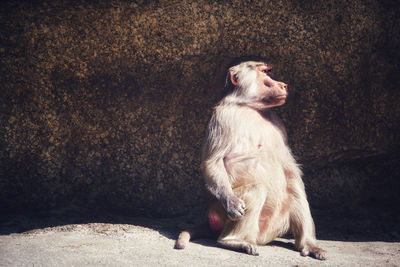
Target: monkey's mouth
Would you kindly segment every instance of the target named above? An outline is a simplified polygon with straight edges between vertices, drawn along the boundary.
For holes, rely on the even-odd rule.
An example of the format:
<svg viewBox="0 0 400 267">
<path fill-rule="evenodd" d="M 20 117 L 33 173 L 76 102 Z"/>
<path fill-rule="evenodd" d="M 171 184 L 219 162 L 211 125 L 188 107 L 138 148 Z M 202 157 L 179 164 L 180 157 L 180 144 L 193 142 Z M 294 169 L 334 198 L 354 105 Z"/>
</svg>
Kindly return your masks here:
<svg viewBox="0 0 400 267">
<path fill-rule="evenodd" d="M 287 96 L 285 95 L 280 95 L 273 97 L 277 100 L 282 101 L 280 100 L 285 100 Z"/>
<path fill-rule="evenodd" d="M 287 96 L 283 94 L 283 95 L 270 96 L 262 99 L 262 102 L 266 104 L 273 104 L 280 103 L 284 101 L 285 101 L 286 97 Z"/>
</svg>

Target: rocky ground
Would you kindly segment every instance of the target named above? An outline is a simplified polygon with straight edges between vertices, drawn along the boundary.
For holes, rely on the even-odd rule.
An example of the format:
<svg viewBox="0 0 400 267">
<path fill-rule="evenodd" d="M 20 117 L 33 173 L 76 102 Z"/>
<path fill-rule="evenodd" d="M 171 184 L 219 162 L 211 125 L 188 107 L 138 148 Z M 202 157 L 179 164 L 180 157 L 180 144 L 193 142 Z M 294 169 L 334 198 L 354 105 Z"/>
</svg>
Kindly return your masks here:
<svg viewBox="0 0 400 267">
<path fill-rule="evenodd" d="M 134 218 L 111 215 L 94 216 L 88 212 L 65 210 L 45 214 L 27 215 L 13 215 L 3 216 L 0 223 L 0 266 L 190 266 L 211 266 L 215 265 L 230 266 L 400 266 L 400 240 L 398 224 L 389 222 L 329 214 L 320 211 L 314 212 L 318 233 L 320 246 L 328 251 L 328 260 L 321 262 L 309 257 L 302 257 L 294 249 L 291 237 L 278 239 L 271 244 L 259 248 L 260 256 L 252 256 L 220 248 L 214 240 L 201 239 L 191 243 L 185 250 L 177 250 L 173 248 L 180 228 L 193 222 L 193 216 L 163 219 Z"/>
</svg>

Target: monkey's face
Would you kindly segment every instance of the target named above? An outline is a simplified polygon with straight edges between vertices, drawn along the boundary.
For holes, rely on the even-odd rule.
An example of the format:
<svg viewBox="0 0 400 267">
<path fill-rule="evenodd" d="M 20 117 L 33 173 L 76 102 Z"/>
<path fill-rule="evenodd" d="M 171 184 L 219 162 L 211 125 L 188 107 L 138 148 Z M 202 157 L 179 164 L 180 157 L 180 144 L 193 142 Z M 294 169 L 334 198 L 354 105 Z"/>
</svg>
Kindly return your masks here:
<svg viewBox="0 0 400 267">
<path fill-rule="evenodd" d="M 271 72 L 272 66 L 269 65 L 263 62 L 248 61 L 230 68 L 230 78 L 232 83 L 235 87 L 235 93 L 244 101 L 249 105 L 259 109 L 264 109 L 284 104 L 287 96 L 287 86 L 284 82 L 275 81 L 271 76 Z"/>
<path fill-rule="evenodd" d="M 256 66 L 257 75 L 258 99 L 267 106 L 265 108 L 276 106 L 284 105 L 287 95 L 287 86 L 285 83 L 277 81 L 271 78 L 271 72 L 272 66 L 264 64 Z"/>
</svg>

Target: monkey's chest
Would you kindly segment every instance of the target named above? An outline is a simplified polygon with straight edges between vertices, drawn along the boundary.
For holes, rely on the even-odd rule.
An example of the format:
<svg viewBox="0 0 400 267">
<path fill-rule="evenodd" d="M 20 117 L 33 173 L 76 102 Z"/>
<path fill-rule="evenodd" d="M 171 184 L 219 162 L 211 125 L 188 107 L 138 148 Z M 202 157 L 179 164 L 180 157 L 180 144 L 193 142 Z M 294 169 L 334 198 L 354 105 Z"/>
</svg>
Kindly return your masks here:
<svg viewBox="0 0 400 267">
<path fill-rule="evenodd" d="M 227 157 L 227 159 L 234 163 L 244 162 L 250 166 L 255 162 L 259 164 L 270 163 L 278 164 L 279 162 L 284 163 L 285 159 L 284 157 L 288 154 L 288 147 L 287 147 L 280 131 L 270 123 L 264 122 L 257 125 L 251 125 L 251 127 L 241 129 L 232 140 L 231 150 Z"/>
<path fill-rule="evenodd" d="M 274 186 L 279 186 L 285 182 L 284 167 L 287 161 L 286 157 L 290 154 L 286 145 L 282 134 L 278 127 L 273 123 L 259 116 L 254 120 L 241 123 L 237 131 L 232 131 L 232 138 L 229 152 L 224 159 L 225 166 L 233 184 L 238 186 L 250 183 L 265 183 Z"/>
<path fill-rule="evenodd" d="M 225 162 L 225 166 L 234 187 L 240 186 L 245 184 L 258 183 L 262 183 L 272 188 L 281 188 L 285 187 L 286 181 L 284 170 L 284 160 L 280 154 L 284 154 L 285 153 L 278 151 L 285 148 L 271 148 L 261 142 L 254 142 L 252 150 L 237 152 L 230 155 Z"/>
</svg>

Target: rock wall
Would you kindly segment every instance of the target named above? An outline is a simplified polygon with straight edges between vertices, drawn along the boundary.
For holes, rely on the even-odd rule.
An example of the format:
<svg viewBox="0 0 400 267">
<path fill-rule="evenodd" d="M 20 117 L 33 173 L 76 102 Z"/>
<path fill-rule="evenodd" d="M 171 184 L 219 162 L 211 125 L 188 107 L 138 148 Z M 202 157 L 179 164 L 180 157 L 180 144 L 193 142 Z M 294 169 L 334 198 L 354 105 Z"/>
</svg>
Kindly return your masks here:
<svg viewBox="0 0 400 267">
<path fill-rule="evenodd" d="M 350 206 L 356 208 L 369 201 L 399 200 L 398 172 L 400 140 L 400 88 L 399 70 L 400 54 L 399 7 L 396 1 L 258 1 L 254 3 L 248 1 L 75 1 L 51 1 L 1 1 L 0 50 L 1 64 L 0 91 L 0 210 L 8 212 L 49 209 L 71 204 L 103 206 L 135 215 L 170 216 L 186 213 L 190 208 L 203 204 L 201 176 L 199 170 L 199 152 L 204 129 L 213 106 L 221 93 L 225 66 L 235 57 L 253 55 L 269 58 L 274 65 L 276 78 L 289 84 L 290 100 L 278 110 L 288 129 L 289 139 L 294 152 L 304 166 L 307 190 L 313 206 L 327 207 Z"/>
</svg>

